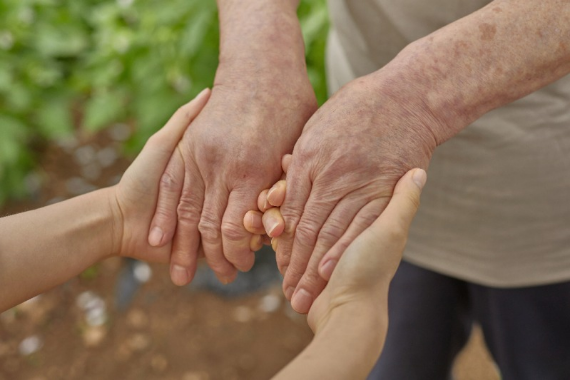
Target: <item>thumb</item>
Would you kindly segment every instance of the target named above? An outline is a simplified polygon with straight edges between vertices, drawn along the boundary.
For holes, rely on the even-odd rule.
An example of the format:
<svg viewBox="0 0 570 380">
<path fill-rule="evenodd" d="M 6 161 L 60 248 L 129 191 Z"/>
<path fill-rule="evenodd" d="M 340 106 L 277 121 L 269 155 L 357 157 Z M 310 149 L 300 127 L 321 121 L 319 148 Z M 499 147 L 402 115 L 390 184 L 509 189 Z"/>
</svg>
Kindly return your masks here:
<svg viewBox="0 0 570 380">
<path fill-rule="evenodd" d="M 193 120 L 197 117 L 209 99 L 210 90 L 205 88 L 198 96 L 188 103 L 178 109 L 162 129 L 149 138 L 143 149 L 131 166 L 127 172 L 140 178 L 140 182 L 146 185 L 153 185 L 158 183 L 176 147 L 182 138 L 184 133 Z"/>
<path fill-rule="evenodd" d="M 371 228 L 380 230 L 390 225 L 401 233 L 407 235 L 409 228 L 418 209 L 420 204 L 420 196 L 423 188 L 427 180 L 427 173 L 422 169 L 417 168 L 409 171 L 398 181 L 394 190 L 393 195 L 387 207 L 377 220 L 373 224 Z"/>
</svg>

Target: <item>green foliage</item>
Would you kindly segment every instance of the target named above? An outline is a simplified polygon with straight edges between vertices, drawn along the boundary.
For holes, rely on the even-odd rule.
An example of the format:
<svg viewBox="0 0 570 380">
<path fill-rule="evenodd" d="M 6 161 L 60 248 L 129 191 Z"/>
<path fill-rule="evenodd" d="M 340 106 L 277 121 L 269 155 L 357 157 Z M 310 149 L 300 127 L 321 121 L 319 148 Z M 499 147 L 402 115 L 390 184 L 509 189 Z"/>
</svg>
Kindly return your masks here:
<svg viewBox="0 0 570 380">
<path fill-rule="evenodd" d="M 32 141 L 45 141 L 64 138 L 78 128 L 93 132 L 101 130 L 114 122 L 135 122 L 137 132 L 126 146 L 133 152 L 141 148 L 145 141 L 181 105 L 205 87 L 212 85 L 217 65 L 219 33 L 215 0 L 81 0 L 3 0 L 0 4 L 0 205 L 6 198 L 25 194 L 24 178 L 33 165 L 35 158 L 29 147 Z M 326 0 L 303 0 L 299 8 L 299 15 L 306 43 L 309 75 L 321 104 L 326 98 L 326 84 L 324 74 L 324 48 L 328 25 Z"/>
</svg>

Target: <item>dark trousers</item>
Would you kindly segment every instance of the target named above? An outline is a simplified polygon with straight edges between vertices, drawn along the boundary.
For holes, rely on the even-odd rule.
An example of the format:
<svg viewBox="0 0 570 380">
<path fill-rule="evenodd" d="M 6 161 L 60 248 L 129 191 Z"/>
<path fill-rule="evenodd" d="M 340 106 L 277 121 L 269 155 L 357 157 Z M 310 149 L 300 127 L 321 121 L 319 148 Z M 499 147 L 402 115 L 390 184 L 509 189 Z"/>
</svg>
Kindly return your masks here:
<svg viewBox="0 0 570 380">
<path fill-rule="evenodd" d="M 502 380 L 570 380 L 570 282 L 542 286 L 504 289 L 481 286 L 462 281 L 402 262 L 391 285 L 389 296 L 389 328 L 383 353 L 369 376 L 369 380 L 443 380 L 451 378 L 451 370 L 454 359 L 468 339 L 473 321 L 481 325 L 486 343 L 501 372 Z"/>
</svg>

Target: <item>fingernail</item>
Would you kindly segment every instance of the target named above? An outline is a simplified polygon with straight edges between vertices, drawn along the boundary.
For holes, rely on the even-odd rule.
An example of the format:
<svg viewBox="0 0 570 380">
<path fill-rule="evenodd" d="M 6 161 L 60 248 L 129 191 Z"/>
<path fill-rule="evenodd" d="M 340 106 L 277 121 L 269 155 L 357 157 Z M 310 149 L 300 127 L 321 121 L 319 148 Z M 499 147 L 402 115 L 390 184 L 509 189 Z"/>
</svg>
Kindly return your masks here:
<svg viewBox="0 0 570 380">
<path fill-rule="evenodd" d="M 252 213 L 250 213 L 249 217 L 251 226 L 256 229 L 259 228 L 264 227 L 260 218 L 256 218 L 254 214 Z"/>
<path fill-rule="evenodd" d="M 337 264 L 337 261 L 332 259 L 328 261 L 323 265 L 322 265 L 319 271 L 320 276 L 327 281 L 329 281 L 335 268 Z"/>
<path fill-rule="evenodd" d="M 295 290 L 295 288 L 293 287 L 288 287 L 285 292 L 285 295 L 286 299 L 290 301 L 292 297 Z"/>
<path fill-rule="evenodd" d="M 156 226 L 152 230 L 149 236 L 149 244 L 154 247 L 155 247 L 159 246 L 161 242 L 164 235 L 163 231 L 160 227 Z"/>
<path fill-rule="evenodd" d="M 276 238 L 272 238 L 271 240 L 271 244 L 272 248 L 274 251 L 275 252 L 277 251 L 278 241 L 278 239 Z"/>
<path fill-rule="evenodd" d="M 413 180 L 421 190 L 425 185 L 427 178 L 426 172 L 422 169 L 416 169 L 414 172 L 413 176 Z"/>
<path fill-rule="evenodd" d="M 269 235 L 267 236 L 273 237 L 273 234 L 275 230 L 279 225 L 280 224 L 276 221 L 273 221 L 271 224 L 271 225 L 267 234 Z"/>
<path fill-rule="evenodd" d="M 186 268 L 182 267 L 178 265 L 173 265 L 171 271 L 171 278 L 174 284 L 178 286 L 183 286 L 187 284 L 188 282 L 188 276 Z"/>
<path fill-rule="evenodd" d="M 271 195 L 276 189 L 275 185 L 268 191 L 266 199 L 266 202 L 269 201 Z"/>
<path fill-rule="evenodd" d="M 312 297 L 306 290 L 302 289 L 296 293 L 291 302 L 292 308 L 299 313 L 304 314 L 309 311 L 313 301 Z"/>
<path fill-rule="evenodd" d="M 209 91 L 209 88 L 206 88 L 204 89 L 197 95 L 195 99 L 199 99 L 200 98 L 208 91 Z"/>
</svg>

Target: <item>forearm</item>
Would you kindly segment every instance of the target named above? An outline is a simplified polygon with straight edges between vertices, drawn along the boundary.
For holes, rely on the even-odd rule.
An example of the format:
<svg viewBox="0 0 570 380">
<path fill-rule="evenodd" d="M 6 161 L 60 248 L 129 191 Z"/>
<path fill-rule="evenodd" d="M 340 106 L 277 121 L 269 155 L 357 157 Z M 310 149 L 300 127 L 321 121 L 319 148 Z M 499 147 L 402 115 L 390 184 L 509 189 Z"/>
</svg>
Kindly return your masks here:
<svg viewBox="0 0 570 380">
<path fill-rule="evenodd" d="M 249 91 L 250 96 L 267 101 L 276 96 L 286 106 L 289 101 L 283 93 L 304 101 L 314 102 L 314 94 L 307 76 L 304 43 L 296 11 L 299 0 L 218 0 L 220 24 L 220 61 L 216 76 L 214 91 L 217 86 L 226 86 L 238 88 L 242 91 Z"/>
<path fill-rule="evenodd" d="M 5 310 L 68 280 L 77 275 L 91 265 L 109 256 L 117 249 L 114 245 L 117 240 L 113 226 L 114 219 L 110 205 L 109 189 L 104 189 L 36 210 L 6 217 L 0 219 L 0 311 Z"/>
<path fill-rule="evenodd" d="M 365 379 L 379 356 L 385 339 L 388 321 L 387 310 L 387 296 L 360 305 L 350 303 L 341 311 L 332 315 L 323 327 L 318 331 L 309 346 L 278 374 L 274 378 L 274 380 L 285 379 Z"/>
<path fill-rule="evenodd" d="M 438 122 L 429 125 L 439 145 L 488 111 L 520 98 L 556 80 L 570 72 L 570 2 L 561 0 L 549 0 L 538 2 L 530 0 L 496 0 L 484 8 L 437 31 L 409 45 L 388 66 L 370 76 L 385 88 L 386 76 L 391 77 L 392 83 L 400 85 L 395 97 L 404 85 L 416 95 Z"/>
</svg>

